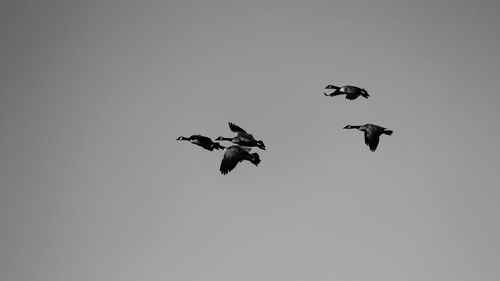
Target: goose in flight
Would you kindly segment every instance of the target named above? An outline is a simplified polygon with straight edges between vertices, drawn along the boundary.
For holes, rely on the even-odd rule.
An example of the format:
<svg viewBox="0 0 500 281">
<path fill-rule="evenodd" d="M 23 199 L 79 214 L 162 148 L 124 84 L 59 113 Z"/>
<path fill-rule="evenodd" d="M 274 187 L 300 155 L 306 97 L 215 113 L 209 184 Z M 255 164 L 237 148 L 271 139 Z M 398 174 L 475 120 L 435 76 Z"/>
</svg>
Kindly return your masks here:
<svg viewBox="0 0 500 281">
<path fill-rule="evenodd" d="M 235 168 L 238 163 L 246 160 L 257 166 L 261 162 L 259 155 L 256 153 L 250 153 L 251 148 L 244 147 L 237 145 L 229 146 L 225 151 L 223 158 L 221 162 L 220 169 L 221 174 L 225 175 Z"/>
<path fill-rule="evenodd" d="M 379 138 L 382 134 L 391 135 L 392 135 L 393 131 L 377 125 L 370 124 L 367 124 L 358 126 L 354 125 L 348 125 L 343 128 L 346 129 L 357 129 L 364 132 L 365 142 L 366 145 L 368 145 L 371 151 L 375 151 L 377 147 L 379 142 Z"/>
<path fill-rule="evenodd" d="M 338 87 L 333 85 L 329 85 L 324 89 L 335 89 L 335 91 L 330 94 L 324 93 L 325 96 L 329 96 L 331 97 L 339 95 L 346 95 L 345 98 L 351 100 L 353 100 L 361 96 L 368 99 L 369 95 L 365 89 L 364 88 L 360 88 L 355 86 L 347 85 L 340 87 Z"/>
<path fill-rule="evenodd" d="M 229 123 L 229 127 L 232 132 L 236 133 L 236 137 L 228 138 L 220 136 L 214 140 L 219 141 L 229 141 L 235 144 L 243 146 L 252 147 L 257 147 L 263 150 L 267 150 L 262 140 L 256 140 L 252 135 L 248 133 L 240 127 L 230 122 Z"/>
<path fill-rule="evenodd" d="M 175 140 L 182 141 L 188 141 L 192 143 L 210 151 L 213 151 L 213 149 L 224 149 L 225 147 L 221 145 L 217 142 L 214 142 L 208 137 L 200 135 L 193 135 L 189 137 L 180 136 Z"/>
</svg>

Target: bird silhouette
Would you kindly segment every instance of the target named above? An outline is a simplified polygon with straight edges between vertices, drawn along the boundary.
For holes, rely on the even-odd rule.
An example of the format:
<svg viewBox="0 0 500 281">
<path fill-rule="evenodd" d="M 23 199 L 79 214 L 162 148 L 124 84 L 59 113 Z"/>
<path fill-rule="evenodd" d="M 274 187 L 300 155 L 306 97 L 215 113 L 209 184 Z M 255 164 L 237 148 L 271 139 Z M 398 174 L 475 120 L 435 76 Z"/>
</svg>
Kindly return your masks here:
<svg viewBox="0 0 500 281">
<path fill-rule="evenodd" d="M 238 145 L 234 145 L 226 148 L 223 158 L 221 162 L 220 169 L 221 174 L 225 175 L 235 168 L 238 163 L 246 160 L 257 166 L 261 162 L 259 155 L 256 153 L 250 153 L 251 148 L 243 147 Z"/>
<path fill-rule="evenodd" d="M 230 130 L 235 133 L 236 133 L 236 136 L 231 138 L 229 137 L 224 137 L 220 136 L 214 140 L 219 141 L 229 141 L 235 144 L 243 146 L 252 147 L 257 147 L 263 150 L 267 150 L 262 140 L 256 140 L 253 136 L 253 135 L 248 133 L 240 127 L 230 122 L 228 122 Z"/>
<path fill-rule="evenodd" d="M 368 99 L 369 95 L 365 89 L 364 88 L 360 88 L 355 86 L 347 85 L 340 87 L 338 87 L 333 85 L 329 85 L 324 89 L 335 89 L 335 91 L 330 94 L 324 93 L 325 96 L 329 96 L 331 97 L 339 95 L 346 95 L 345 98 L 351 100 L 353 100 L 361 96 Z"/>
<path fill-rule="evenodd" d="M 200 135 L 193 135 L 189 137 L 180 136 L 175 140 L 182 141 L 188 141 L 205 149 L 211 151 L 226 148 L 219 143 L 213 141 L 208 137 Z"/>
<path fill-rule="evenodd" d="M 371 151 L 375 151 L 378 145 L 380 135 L 384 134 L 388 135 L 392 135 L 393 131 L 377 125 L 370 124 L 366 124 L 364 125 L 348 125 L 343 128 L 346 129 L 357 129 L 364 132 L 365 142 L 366 145 L 368 145 Z"/>
</svg>

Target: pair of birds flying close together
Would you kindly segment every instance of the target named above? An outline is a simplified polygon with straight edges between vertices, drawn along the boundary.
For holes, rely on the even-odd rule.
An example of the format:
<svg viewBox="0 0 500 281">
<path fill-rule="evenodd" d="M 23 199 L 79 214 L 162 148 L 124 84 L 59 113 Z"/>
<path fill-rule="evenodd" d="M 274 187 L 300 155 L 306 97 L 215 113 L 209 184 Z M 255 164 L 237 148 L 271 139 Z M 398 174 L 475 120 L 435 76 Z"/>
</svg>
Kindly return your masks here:
<svg viewBox="0 0 500 281">
<path fill-rule="evenodd" d="M 224 175 L 228 173 L 235 168 L 238 163 L 245 160 L 250 162 L 256 166 L 258 166 L 261 161 L 258 153 L 250 153 L 251 149 L 250 147 L 257 147 L 265 151 L 266 148 L 262 140 L 256 140 L 253 135 L 248 133 L 240 127 L 230 122 L 229 123 L 229 127 L 232 132 L 236 133 L 236 136 L 232 137 L 224 137 L 220 136 L 213 141 L 208 137 L 200 135 L 193 135 L 189 137 L 185 137 L 181 136 L 176 139 L 179 141 L 188 141 L 210 151 L 216 150 L 225 149 L 224 155 L 220 167 L 220 172 Z M 227 147 L 222 146 L 218 141 L 228 141 L 234 143 L 234 145 Z"/>
<path fill-rule="evenodd" d="M 368 123 L 364 125 L 348 125 L 343 128 L 346 129 L 357 129 L 364 132 L 365 144 L 369 147 L 371 151 L 375 151 L 378 145 L 381 134 L 392 135 L 393 131 L 380 126 Z M 368 100 L 369 94 L 365 89 L 350 85 L 346 85 L 340 87 L 332 85 L 327 85 L 324 89 L 334 89 L 335 91 L 329 94 L 324 93 L 325 96 L 329 96 L 331 97 L 341 95 L 345 95 L 345 98 L 351 100 L 357 99 L 360 95 Z"/>
</svg>

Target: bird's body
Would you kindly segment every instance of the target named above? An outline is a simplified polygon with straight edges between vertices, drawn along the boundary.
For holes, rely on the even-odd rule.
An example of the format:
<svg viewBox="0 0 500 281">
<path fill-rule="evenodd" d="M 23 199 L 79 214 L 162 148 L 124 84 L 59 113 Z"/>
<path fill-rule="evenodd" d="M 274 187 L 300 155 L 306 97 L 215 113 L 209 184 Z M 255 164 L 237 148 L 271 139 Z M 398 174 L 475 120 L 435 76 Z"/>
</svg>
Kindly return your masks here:
<svg viewBox="0 0 500 281">
<path fill-rule="evenodd" d="M 193 135 L 189 137 L 185 137 L 181 136 L 176 139 L 176 140 L 183 141 L 188 141 L 192 143 L 210 151 L 213 151 L 213 149 L 224 149 L 225 147 L 221 145 L 217 142 L 212 141 L 209 137 L 204 136 L 200 135 Z"/>
<path fill-rule="evenodd" d="M 235 168 L 238 163 L 246 160 L 252 163 L 257 167 L 260 162 L 260 156 L 256 153 L 250 153 L 251 148 L 243 147 L 238 145 L 234 145 L 226 148 L 220 167 L 220 172 L 224 175 L 228 173 Z"/>
<path fill-rule="evenodd" d="M 388 135 L 392 135 L 393 131 L 377 125 L 370 124 L 367 124 L 358 126 L 354 125 L 348 125 L 343 128 L 346 129 L 357 129 L 364 132 L 365 144 L 368 145 L 371 151 L 375 151 L 378 145 L 380 135 L 384 134 Z"/>
<path fill-rule="evenodd" d="M 250 134 L 238 126 L 230 122 L 229 123 L 229 127 L 232 132 L 236 133 L 236 137 L 228 138 L 220 136 L 214 140 L 220 141 L 222 140 L 229 141 L 235 144 L 243 146 L 252 147 L 257 147 L 263 150 L 267 149 L 266 148 L 262 140 L 257 140 Z"/>
<path fill-rule="evenodd" d="M 353 100 L 361 96 L 368 99 L 369 95 L 365 89 L 361 88 L 355 86 L 347 85 L 340 87 L 338 87 L 333 85 L 329 85 L 324 89 L 335 89 L 335 91 L 334 92 L 330 94 L 324 93 L 325 96 L 329 96 L 331 97 L 339 95 L 346 95 L 345 98 L 351 100 Z"/>
</svg>

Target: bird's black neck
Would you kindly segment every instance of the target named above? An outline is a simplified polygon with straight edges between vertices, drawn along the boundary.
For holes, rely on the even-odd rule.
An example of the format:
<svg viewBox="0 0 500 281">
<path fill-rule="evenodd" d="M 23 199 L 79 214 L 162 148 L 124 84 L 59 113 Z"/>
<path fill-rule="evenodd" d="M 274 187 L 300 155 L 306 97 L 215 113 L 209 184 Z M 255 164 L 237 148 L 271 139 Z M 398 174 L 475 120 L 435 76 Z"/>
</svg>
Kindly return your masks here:
<svg viewBox="0 0 500 281">
<path fill-rule="evenodd" d="M 362 126 L 356 125 L 350 125 L 346 126 L 346 129 L 358 129 Z"/>
</svg>

